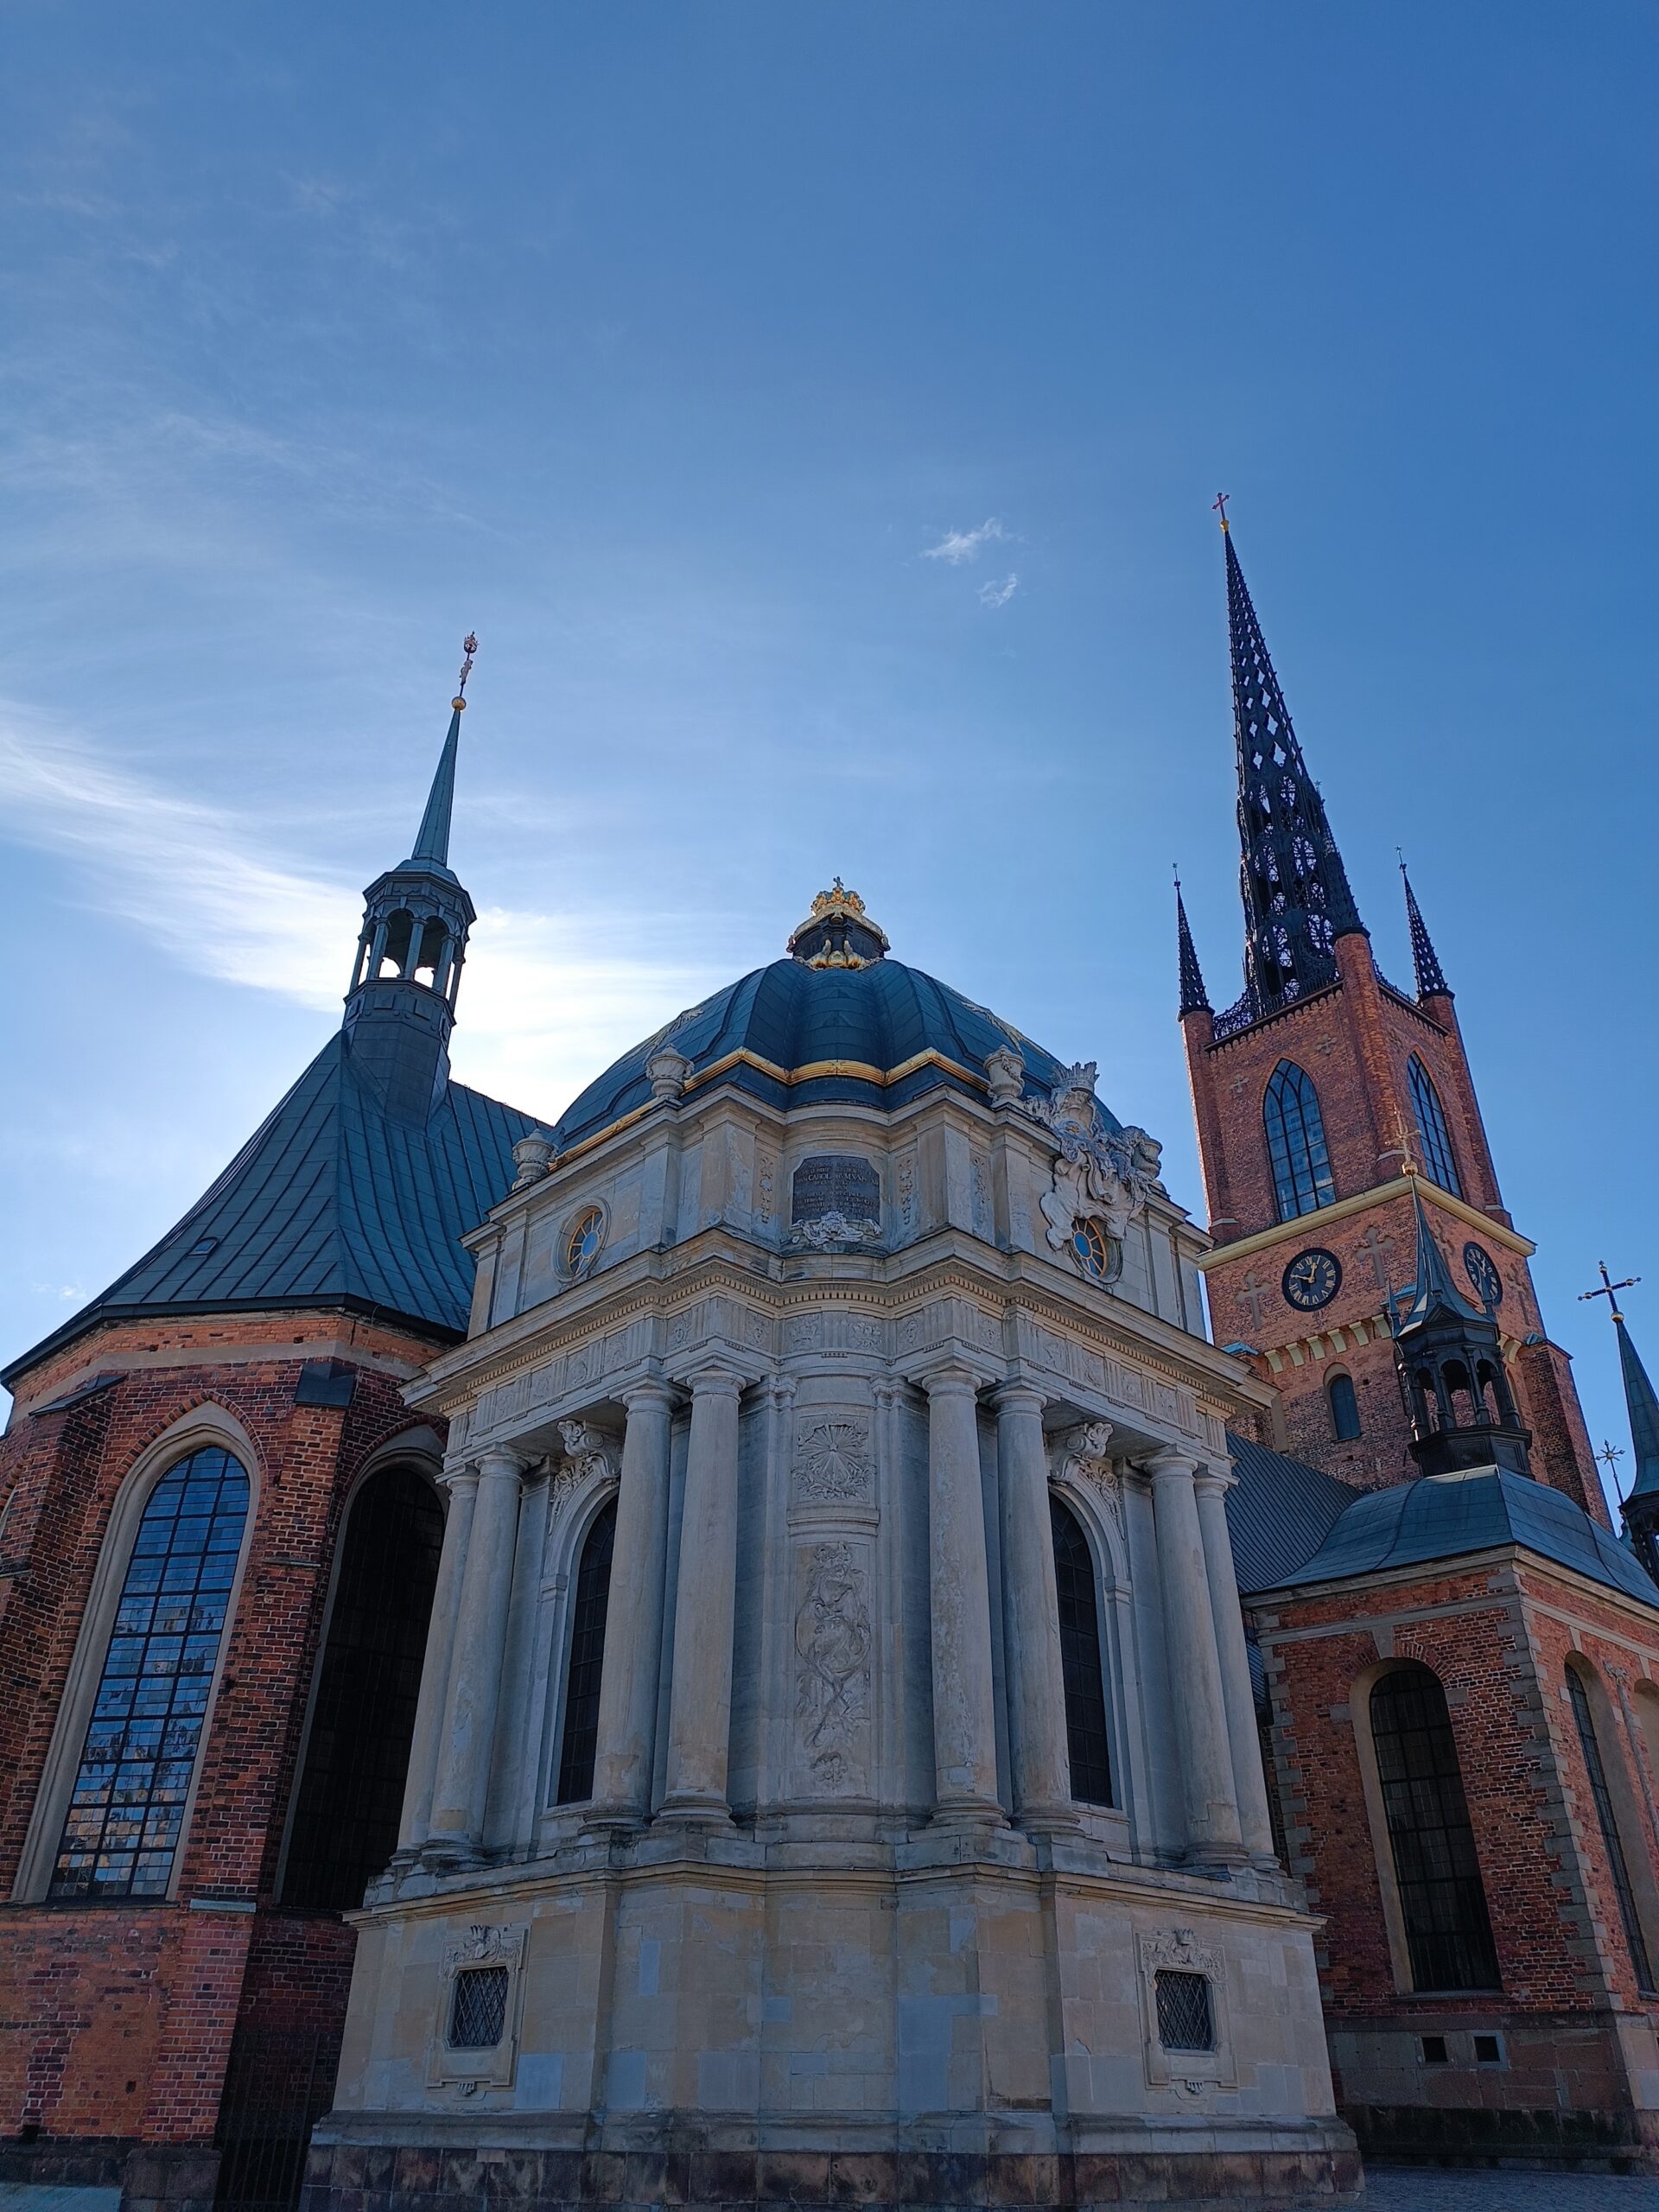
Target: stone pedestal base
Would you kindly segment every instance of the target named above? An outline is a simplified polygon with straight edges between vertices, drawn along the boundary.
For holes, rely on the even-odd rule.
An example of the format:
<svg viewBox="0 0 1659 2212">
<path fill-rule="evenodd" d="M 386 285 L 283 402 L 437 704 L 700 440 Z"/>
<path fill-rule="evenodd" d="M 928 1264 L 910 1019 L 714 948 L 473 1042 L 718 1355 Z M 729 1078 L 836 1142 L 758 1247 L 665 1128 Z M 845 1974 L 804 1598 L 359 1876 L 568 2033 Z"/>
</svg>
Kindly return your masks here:
<svg viewBox="0 0 1659 2212">
<path fill-rule="evenodd" d="M 514 2212 L 566 2212 L 601 2205 L 609 2212 L 660 2212 L 661 2208 L 791 2207 L 791 2212 L 912 2212 L 912 2208 L 1066 2208 L 1066 2212 L 1157 2205 L 1165 2212 L 1222 2212 L 1222 2207 L 1330 2208 L 1357 2204 L 1363 2185 L 1359 2160 L 1347 2130 L 1338 2122 L 1266 2131 L 1230 2130 L 1205 2125 L 1185 2148 L 1161 2130 L 1141 2146 L 1040 2152 L 903 2147 L 840 2151 L 717 2145 L 704 2126 L 677 2125 L 665 2116 L 652 2141 L 629 2147 L 588 2149 L 333 2139 L 313 2147 L 301 2212 L 451 2212 L 460 2203 L 511 2202 Z"/>
</svg>

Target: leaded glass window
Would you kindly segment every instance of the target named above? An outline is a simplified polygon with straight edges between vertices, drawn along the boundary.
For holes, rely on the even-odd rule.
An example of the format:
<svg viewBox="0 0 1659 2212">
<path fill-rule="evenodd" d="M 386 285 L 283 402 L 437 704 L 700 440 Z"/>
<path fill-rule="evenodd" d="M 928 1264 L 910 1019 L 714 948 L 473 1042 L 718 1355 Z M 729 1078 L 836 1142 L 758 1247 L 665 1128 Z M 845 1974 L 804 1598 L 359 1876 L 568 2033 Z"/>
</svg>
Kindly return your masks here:
<svg viewBox="0 0 1659 2212">
<path fill-rule="evenodd" d="M 1647 1994 L 1654 1991 L 1653 1973 L 1640 1921 L 1586 1686 L 1576 1668 L 1567 1669 L 1567 1681 L 1582 1756 L 1628 1946 L 1639 1988 Z"/>
<path fill-rule="evenodd" d="M 556 1802 L 583 1802 L 592 1796 L 596 1753 L 600 1693 L 609 1584 L 618 1510 L 613 1497 L 595 1518 L 585 1541 L 576 1581 Z"/>
<path fill-rule="evenodd" d="M 170 1879 L 226 1621 L 249 1504 L 249 1477 L 232 1454 L 214 1446 L 196 1451 L 168 1471 L 151 1492 L 137 1532 L 84 1743 L 49 1891 L 54 1898 L 164 1897 Z"/>
<path fill-rule="evenodd" d="M 1051 1494 L 1051 1517 L 1055 1560 L 1071 1796 L 1079 1802 L 1109 1805 L 1113 1802 L 1108 1727 L 1094 1563 L 1088 1541 L 1073 1513 Z"/>
<path fill-rule="evenodd" d="M 1159 1970 L 1154 1980 L 1160 2043 L 1166 2050 L 1198 2052 L 1211 2050 L 1216 2047 L 1210 1980 L 1204 1974 L 1173 1970 Z"/>
<path fill-rule="evenodd" d="M 1441 1103 L 1431 1077 L 1421 1059 L 1414 1053 L 1408 1064 L 1408 1078 L 1422 1154 L 1423 1169 L 1432 1181 L 1456 1198 L 1463 1194 Z"/>
<path fill-rule="evenodd" d="M 1335 1193 L 1317 1090 L 1306 1071 L 1288 1059 L 1281 1059 L 1269 1082 L 1264 1099 L 1263 1119 L 1281 1220 L 1289 1220 L 1334 1203 Z"/>
<path fill-rule="evenodd" d="M 1421 1990 L 1489 1989 L 1499 1986 L 1497 1962 L 1452 1728 L 1441 1683 L 1427 1669 L 1414 1665 L 1394 1669 L 1377 1681 L 1369 1701 L 1371 1730 L 1414 1988 Z"/>
<path fill-rule="evenodd" d="M 442 1511 L 430 1484 L 414 1468 L 393 1465 L 367 1478 L 353 1499 L 347 1522 L 283 1877 L 284 1903 L 340 1910 L 359 1906 L 369 1880 L 385 1868 L 396 1847 L 429 1622 L 442 1539 Z"/>
<path fill-rule="evenodd" d="M 453 2050 L 491 2050 L 500 2043 L 505 2024 L 505 2009 L 509 1989 L 509 1973 L 504 1966 L 463 1969 L 456 1974 L 453 1988 L 448 2041 Z"/>
</svg>

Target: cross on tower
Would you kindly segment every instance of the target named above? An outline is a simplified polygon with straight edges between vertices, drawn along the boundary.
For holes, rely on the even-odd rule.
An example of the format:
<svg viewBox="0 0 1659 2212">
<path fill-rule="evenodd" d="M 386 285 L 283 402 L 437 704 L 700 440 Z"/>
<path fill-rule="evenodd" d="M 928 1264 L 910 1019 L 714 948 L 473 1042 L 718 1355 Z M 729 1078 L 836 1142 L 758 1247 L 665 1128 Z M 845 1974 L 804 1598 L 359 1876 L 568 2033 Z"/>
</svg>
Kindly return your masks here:
<svg viewBox="0 0 1659 2212">
<path fill-rule="evenodd" d="M 1224 532 L 1229 529 L 1225 511 L 1230 495 L 1223 493 L 1218 494 L 1212 505 L 1212 510 L 1218 514 L 1221 528 Z"/>
<path fill-rule="evenodd" d="M 1599 1270 L 1602 1278 L 1602 1285 L 1580 1295 L 1580 1302 L 1586 1302 L 1604 1295 L 1609 1301 L 1611 1319 L 1617 1323 L 1625 1319 L 1618 1308 L 1617 1293 L 1625 1287 L 1632 1287 L 1640 1282 L 1641 1278 L 1627 1278 L 1618 1283 L 1613 1283 L 1605 1262 L 1599 1262 Z"/>
<path fill-rule="evenodd" d="M 1252 1330 L 1259 1334 L 1262 1322 L 1262 1303 L 1270 1287 L 1261 1281 L 1253 1269 L 1243 1279 L 1237 1294 L 1237 1302 L 1249 1307 Z"/>
</svg>

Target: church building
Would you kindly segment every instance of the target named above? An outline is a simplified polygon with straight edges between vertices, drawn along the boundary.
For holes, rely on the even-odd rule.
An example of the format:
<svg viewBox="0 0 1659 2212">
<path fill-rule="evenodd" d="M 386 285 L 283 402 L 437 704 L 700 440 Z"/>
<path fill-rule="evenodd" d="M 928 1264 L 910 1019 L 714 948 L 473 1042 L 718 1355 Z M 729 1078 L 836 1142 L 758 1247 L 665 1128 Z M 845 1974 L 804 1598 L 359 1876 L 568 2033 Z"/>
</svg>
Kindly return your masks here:
<svg viewBox="0 0 1659 2212">
<path fill-rule="evenodd" d="M 588 1086 L 552 1128 L 452 1081 L 448 1054 L 474 909 L 448 861 L 467 671 L 410 856 L 370 885 L 340 1029 L 214 1185 L 149 1255 L 3 1376 L 16 1397 L 0 1469 L 0 2181 L 95 2185 L 152 2212 L 431 2212 L 495 2196 L 524 2205 L 1342 2203 L 1359 2187 L 1359 2150 L 1658 2166 L 1659 1408 L 1617 1313 L 1640 1459 L 1626 1541 L 1610 1529 L 1564 1353 L 1548 1339 L 1490 1157 L 1447 986 L 1408 886 L 1414 994 L 1381 977 L 1227 537 L 1246 938 L 1244 997 L 1216 1015 L 1179 912 L 1180 1001 L 1209 1216 L 1202 1226 L 1165 1189 L 1158 1141 L 1008 1020 L 905 962 L 861 897 L 836 882 L 769 961 L 672 1020 Z"/>
</svg>

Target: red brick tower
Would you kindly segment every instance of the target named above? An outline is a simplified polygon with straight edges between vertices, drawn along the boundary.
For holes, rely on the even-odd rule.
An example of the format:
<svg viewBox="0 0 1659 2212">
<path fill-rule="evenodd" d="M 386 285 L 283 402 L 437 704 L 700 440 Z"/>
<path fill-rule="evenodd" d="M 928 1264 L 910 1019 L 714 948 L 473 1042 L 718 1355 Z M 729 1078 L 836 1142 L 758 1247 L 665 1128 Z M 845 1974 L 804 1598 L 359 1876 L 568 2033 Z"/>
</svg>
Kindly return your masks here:
<svg viewBox="0 0 1659 2212">
<path fill-rule="evenodd" d="M 275 2206 L 296 2192 L 307 2130 L 331 2091 L 355 1937 L 341 1918 L 393 1847 L 442 1525 L 442 1434 L 410 1414 L 401 1385 L 465 1332 L 473 1268 L 458 1239 L 505 1192 L 529 1119 L 448 1081 L 447 1046 L 472 904 L 447 863 L 460 697 L 413 854 L 372 885 L 343 1025 L 217 1183 L 151 1252 L 71 1322 L 4 1371 L 16 1402 L 0 1453 L 0 2181 L 120 2185 L 129 2207 Z"/>
<path fill-rule="evenodd" d="M 1243 995 L 1219 1015 L 1211 1008 L 1178 887 L 1180 1011 L 1214 1250 L 1205 1264 L 1215 1333 L 1220 1342 L 1246 1348 L 1281 1395 L 1285 1449 L 1363 1488 L 1408 1480 L 1416 1472 L 1389 1331 L 1390 1301 L 1413 1284 L 1415 1186 L 1448 1268 L 1496 1320 L 1536 1472 L 1605 1523 L 1607 1516 L 1565 1351 L 1548 1339 L 1526 1262 L 1535 1247 L 1516 1230 L 1502 1198 L 1449 989 L 1408 880 L 1404 885 L 1417 988 L 1408 995 L 1379 973 L 1317 787 L 1308 772 L 1224 519 L 1239 794 L 1241 889 L 1246 926 Z"/>
</svg>

